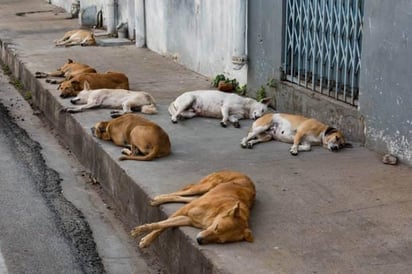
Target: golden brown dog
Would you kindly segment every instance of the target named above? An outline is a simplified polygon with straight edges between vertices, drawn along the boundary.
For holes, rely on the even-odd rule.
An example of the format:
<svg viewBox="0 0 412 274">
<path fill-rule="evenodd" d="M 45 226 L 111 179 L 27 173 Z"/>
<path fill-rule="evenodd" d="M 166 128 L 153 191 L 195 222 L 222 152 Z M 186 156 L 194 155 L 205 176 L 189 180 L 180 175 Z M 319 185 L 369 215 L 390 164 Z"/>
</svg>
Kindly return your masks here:
<svg viewBox="0 0 412 274">
<path fill-rule="evenodd" d="M 68 59 L 68 61 L 62 66 L 56 70 L 57 71 L 47 73 L 43 72 L 35 72 L 35 77 L 38 78 L 59 77 L 63 77 L 67 80 L 68 80 L 75 76 L 85 73 L 96 73 L 96 70 L 88 65 L 76 62 L 75 63 L 72 59 Z M 56 81 L 56 80 L 47 79 L 46 82 L 53 84 L 59 84 L 65 80 Z"/>
<path fill-rule="evenodd" d="M 273 139 L 279 141 L 293 144 L 289 151 L 293 155 L 297 155 L 299 151 L 311 151 L 311 145 L 322 145 L 326 148 L 335 152 L 344 147 L 351 147 L 351 144 L 346 143 L 343 133 L 335 128 L 326 125 L 315 119 L 297 115 L 281 113 L 269 113 L 261 117 L 254 122 L 246 138 L 242 138 L 241 145 L 244 148 L 252 148 L 254 144 L 262 142 L 267 142 Z"/>
<path fill-rule="evenodd" d="M 118 160 L 130 160 L 149 161 L 159 157 L 164 157 L 169 155 L 171 146 L 169 137 L 165 131 L 160 126 L 136 114 L 129 113 L 108 121 L 99 122 L 91 129 L 94 136 L 103 140 L 110 141 L 119 146 L 126 147 L 121 151 L 126 156 L 121 156 Z"/>
<path fill-rule="evenodd" d="M 83 90 L 85 81 L 89 82 L 90 89 L 100 89 L 104 88 L 119 89 L 124 89 L 129 90 L 129 83 L 128 78 L 125 74 L 118 72 L 107 72 L 105 73 L 86 73 L 75 76 L 68 80 L 63 81 L 58 88 L 61 92 L 60 97 L 65 98 L 70 97 L 77 96 L 79 92 Z"/>
<path fill-rule="evenodd" d="M 75 29 L 77 30 L 73 30 L 66 32 L 62 38 L 54 41 L 57 47 L 58 46 L 66 46 L 66 47 L 78 45 L 85 46 L 93 46 L 97 44 L 95 38 L 95 37 L 92 31 L 83 29 Z"/>
<path fill-rule="evenodd" d="M 179 202 L 188 203 L 173 214 L 167 219 L 163 221 L 141 225 L 134 228 L 130 233 L 135 237 L 146 232 L 151 232 L 141 239 L 139 246 L 143 248 L 148 246 L 167 228 L 183 226 L 192 226 L 203 229 L 196 237 L 198 244 L 217 243 L 225 243 L 245 240 L 249 242 L 253 241 L 252 231 L 249 227 L 249 220 L 250 210 L 253 204 L 256 192 L 254 184 L 250 178 L 243 173 L 227 170 L 212 173 L 202 179 L 196 184 L 191 184 L 176 192 L 157 196 L 152 201 L 151 205 L 159 205 L 163 203 L 174 202 Z M 189 197 L 194 195 L 203 195 L 199 197 Z"/>
</svg>

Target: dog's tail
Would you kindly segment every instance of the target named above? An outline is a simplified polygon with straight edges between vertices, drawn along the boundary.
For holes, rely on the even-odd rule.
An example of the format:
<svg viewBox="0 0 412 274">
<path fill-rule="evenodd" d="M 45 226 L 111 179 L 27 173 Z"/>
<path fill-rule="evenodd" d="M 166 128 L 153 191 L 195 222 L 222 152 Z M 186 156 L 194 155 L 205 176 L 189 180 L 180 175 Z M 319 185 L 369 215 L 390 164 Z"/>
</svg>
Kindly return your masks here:
<svg viewBox="0 0 412 274">
<path fill-rule="evenodd" d="M 151 114 L 155 114 L 157 113 L 157 109 L 155 104 L 149 104 L 151 105 L 146 105 L 142 106 L 141 111 L 142 113 Z"/>
<path fill-rule="evenodd" d="M 121 161 L 126 160 L 131 160 L 146 161 L 150 161 L 154 159 L 158 156 L 160 150 L 160 146 L 159 145 L 155 145 L 152 150 L 148 154 L 144 155 L 126 155 L 119 157 L 120 162 Z"/>
<path fill-rule="evenodd" d="M 151 94 L 147 93 L 145 94 L 145 98 L 147 101 L 148 105 L 145 105 L 141 107 L 141 111 L 142 113 L 151 114 L 155 114 L 157 113 L 156 102 L 154 98 Z"/>
</svg>

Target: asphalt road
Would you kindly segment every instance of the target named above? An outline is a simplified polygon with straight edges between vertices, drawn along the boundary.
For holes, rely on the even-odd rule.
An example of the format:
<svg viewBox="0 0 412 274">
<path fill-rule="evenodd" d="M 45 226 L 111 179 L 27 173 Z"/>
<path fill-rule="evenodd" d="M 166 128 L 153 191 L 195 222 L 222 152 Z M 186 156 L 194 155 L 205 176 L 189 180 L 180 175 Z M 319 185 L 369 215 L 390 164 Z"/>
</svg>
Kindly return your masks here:
<svg viewBox="0 0 412 274">
<path fill-rule="evenodd" d="M 1 249 L 10 273 L 103 273 L 104 269 L 101 259 L 97 253 L 91 230 L 82 213 L 63 197 L 60 184 L 61 180 L 58 173 L 47 166 L 40 152 L 40 147 L 38 143 L 30 139 L 28 135 L 12 121 L 5 106 L 0 103 L 0 205 L 1 209 L 0 214 L 0 241 Z"/>
</svg>

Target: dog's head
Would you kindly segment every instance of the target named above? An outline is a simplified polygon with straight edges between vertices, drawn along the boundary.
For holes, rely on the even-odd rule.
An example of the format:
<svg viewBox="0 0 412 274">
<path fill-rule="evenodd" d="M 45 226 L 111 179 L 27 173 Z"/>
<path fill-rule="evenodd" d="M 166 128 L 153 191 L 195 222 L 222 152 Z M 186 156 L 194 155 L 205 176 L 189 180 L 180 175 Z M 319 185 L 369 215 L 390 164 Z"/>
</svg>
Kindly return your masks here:
<svg viewBox="0 0 412 274">
<path fill-rule="evenodd" d="M 255 101 L 250 109 L 249 118 L 255 120 L 262 116 L 267 112 L 269 104 L 271 103 L 272 98 L 265 98 L 259 101 L 260 102 Z"/>
<path fill-rule="evenodd" d="M 72 79 L 73 80 L 66 80 L 61 83 L 58 87 L 58 88 L 61 92 L 60 97 L 64 98 L 76 96 L 82 89 L 80 82 Z"/>
<path fill-rule="evenodd" d="M 223 243 L 241 241 L 245 240 L 249 242 L 253 242 L 253 237 L 252 232 L 249 228 L 248 221 L 241 217 L 241 210 L 239 202 L 235 206 L 228 211 L 223 213 L 215 218 L 213 223 L 206 229 L 202 231 L 197 235 L 196 239 L 199 244 L 218 243 Z"/>
<path fill-rule="evenodd" d="M 343 133 L 335 128 L 331 127 L 328 127 L 324 134 L 323 141 L 323 146 L 334 152 L 336 152 L 341 149 L 345 147 L 352 147 L 350 143 L 346 143 Z"/>
<path fill-rule="evenodd" d="M 91 91 L 90 90 L 90 86 L 87 80 L 84 83 L 84 89 L 78 93 L 76 97 L 70 100 L 71 103 L 74 104 L 86 104 L 90 95 Z"/>
<path fill-rule="evenodd" d="M 91 128 L 92 135 L 98 138 L 103 140 L 110 141 L 111 139 L 111 137 L 107 129 L 109 122 L 110 121 L 103 121 L 96 123 L 96 125 L 95 126 Z"/>
<path fill-rule="evenodd" d="M 89 33 L 91 34 L 89 35 L 85 38 L 80 43 L 81 46 L 95 46 L 97 44 L 95 38 L 94 34 L 93 33 Z"/>
</svg>

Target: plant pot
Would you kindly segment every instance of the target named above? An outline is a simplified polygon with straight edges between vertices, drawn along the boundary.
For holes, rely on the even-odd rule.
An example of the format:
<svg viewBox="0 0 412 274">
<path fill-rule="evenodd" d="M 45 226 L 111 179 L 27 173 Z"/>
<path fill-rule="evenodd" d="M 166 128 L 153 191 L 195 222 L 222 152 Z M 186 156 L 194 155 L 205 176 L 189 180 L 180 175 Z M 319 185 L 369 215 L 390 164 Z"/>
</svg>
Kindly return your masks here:
<svg viewBox="0 0 412 274">
<path fill-rule="evenodd" d="M 218 90 L 226 92 L 232 92 L 234 88 L 232 83 L 231 82 L 219 81 L 218 86 Z"/>
</svg>

